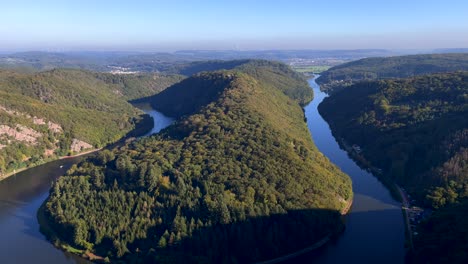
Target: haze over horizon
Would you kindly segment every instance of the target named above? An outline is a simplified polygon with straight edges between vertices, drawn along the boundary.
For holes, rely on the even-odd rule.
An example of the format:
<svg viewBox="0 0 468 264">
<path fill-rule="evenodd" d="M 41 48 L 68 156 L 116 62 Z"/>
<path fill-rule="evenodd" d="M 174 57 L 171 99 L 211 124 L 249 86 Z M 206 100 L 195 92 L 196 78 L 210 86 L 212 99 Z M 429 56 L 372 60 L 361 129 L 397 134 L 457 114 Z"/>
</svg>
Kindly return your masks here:
<svg viewBox="0 0 468 264">
<path fill-rule="evenodd" d="M 320 49 L 366 49 L 370 48 L 395 49 L 415 49 L 460 48 L 468 47 L 468 3 L 460 0 L 444 1 L 410 1 L 397 0 L 387 3 L 366 0 L 350 1 L 339 0 L 323 1 L 252 1 L 242 0 L 229 2 L 209 1 L 151 1 L 147 0 L 137 1 L 63 1 L 53 0 L 37 1 L 19 0 L 17 1 L 3 1 L 0 19 L 0 34 L 3 40 L 0 46 L 0 51 L 9 52 L 35 50 L 58 51 L 80 51 L 85 50 L 108 51 L 171 51 L 187 49 L 220 50 Z"/>
</svg>

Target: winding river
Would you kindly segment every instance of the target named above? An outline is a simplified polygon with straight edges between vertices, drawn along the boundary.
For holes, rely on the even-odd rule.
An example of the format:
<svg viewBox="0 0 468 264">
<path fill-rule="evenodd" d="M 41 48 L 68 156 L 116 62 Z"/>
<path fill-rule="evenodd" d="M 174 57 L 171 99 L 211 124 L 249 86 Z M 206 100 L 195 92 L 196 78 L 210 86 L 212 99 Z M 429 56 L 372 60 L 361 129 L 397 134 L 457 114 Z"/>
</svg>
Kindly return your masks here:
<svg viewBox="0 0 468 264">
<path fill-rule="evenodd" d="M 353 205 L 349 214 L 346 218 L 346 231 L 334 242 L 329 244 L 318 251 L 300 258 L 300 262 L 335 263 L 402 263 L 404 259 L 404 226 L 402 214 L 399 203 L 393 200 L 388 190 L 374 177 L 369 173 L 359 168 L 348 156 L 346 152 L 340 149 L 329 128 L 328 124 L 322 119 L 317 110 L 317 106 L 327 96 L 319 90 L 313 78 L 309 82 L 314 91 L 316 97 L 305 109 L 308 125 L 316 145 L 326 156 L 352 178 L 355 196 Z M 17 263 L 89 263 L 79 257 L 66 253 L 54 247 L 39 231 L 39 225 L 36 218 L 36 211 L 46 198 L 52 182 L 66 171 L 73 164 L 78 162 L 84 157 L 78 157 L 51 162 L 19 173 L 0 182 L 0 262 L 4 264 Z M 171 119 L 152 109 L 147 105 L 137 105 L 144 111 L 154 117 L 155 125 L 150 134 L 156 133 L 171 123 Z"/>
<path fill-rule="evenodd" d="M 89 263 L 89 262 L 75 255 L 64 252 L 54 247 L 39 231 L 39 225 L 36 215 L 38 209 L 47 197 L 52 182 L 62 175 L 69 168 L 74 164 L 78 162 L 86 156 L 84 156 L 54 161 L 22 172 L 8 178 L 0 182 L 0 263 L 5 264 L 54 263 L 54 264 L 71 263 Z M 154 118 L 154 127 L 146 136 L 157 132 L 171 124 L 173 120 L 154 110 L 148 105 L 142 104 L 136 105 Z"/>
<path fill-rule="evenodd" d="M 319 114 L 317 107 L 327 95 L 319 90 L 319 86 L 313 78 L 308 81 L 314 92 L 314 99 L 305 109 L 305 114 L 307 118 L 307 123 L 314 142 L 320 151 L 342 170 L 351 177 L 353 184 L 354 200 L 350 211 L 346 217 L 346 228 L 343 234 L 333 243 L 329 244 L 314 254 L 313 261 L 319 263 L 403 263 L 405 252 L 404 248 L 405 234 L 404 219 L 402 213 L 401 204 L 393 199 L 388 189 L 370 173 L 362 169 L 348 156 L 347 152 L 341 149 L 333 136 L 327 123 Z M 304 256 L 301 260 L 308 257 Z"/>
</svg>

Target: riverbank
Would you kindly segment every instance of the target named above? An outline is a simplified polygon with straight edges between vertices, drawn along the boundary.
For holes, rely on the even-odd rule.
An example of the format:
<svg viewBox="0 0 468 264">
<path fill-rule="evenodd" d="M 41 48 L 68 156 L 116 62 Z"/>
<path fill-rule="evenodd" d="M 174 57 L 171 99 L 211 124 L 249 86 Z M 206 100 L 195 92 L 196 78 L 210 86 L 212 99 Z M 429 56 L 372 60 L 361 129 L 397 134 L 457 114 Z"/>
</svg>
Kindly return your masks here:
<svg viewBox="0 0 468 264">
<path fill-rule="evenodd" d="M 390 192 L 394 199 L 400 202 L 403 201 L 399 191 L 398 187 L 395 182 L 384 175 L 381 169 L 374 166 L 359 152 L 351 146 L 342 138 L 337 137 L 332 131 L 333 135 L 336 136 L 337 141 L 340 148 L 347 152 L 348 156 L 362 169 L 367 171 L 377 178 L 381 183 L 385 185 Z"/>
<path fill-rule="evenodd" d="M 364 156 L 360 154 L 357 150 L 348 144 L 345 140 L 340 137 L 337 141 L 340 147 L 347 152 L 350 157 L 363 169 L 367 170 L 386 186 L 390 191 L 393 197 L 401 203 L 401 208 L 404 219 L 405 227 L 405 247 L 409 253 L 414 250 L 413 237 L 413 230 L 411 227 L 411 222 L 409 218 L 409 212 L 411 205 L 409 201 L 406 197 L 407 195 L 404 190 L 393 181 L 386 177 L 384 175 L 381 169 L 374 167 L 370 162 L 366 160 Z"/>
<path fill-rule="evenodd" d="M 47 239 L 49 241 L 57 248 L 65 251 L 79 256 L 87 260 L 99 263 L 109 263 L 108 259 L 96 255 L 91 252 L 84 250 L 77 249 L 67 244 L 60 241 L 59 237 L 53 228 L 50 224 L 50 220 L 46 213 L 45 207 L 46 205 L 46 201 L 44 201 L 37 211 L 37 219 L 40 227 L 40 231 Z"/>
<path fill-rule="evenodd" d="M 61 250 L 78 256 L 84 259 L 97 263 L 108 263 L 110 262 L 108 258 L 104 258 L 93 253 L 87 250 L 83 250 L 75 248 L 69 244 L 60 240 L 60 237 L 51 225 L 51 220 L 47 215 L 46 208 L 47 198 L 41 205 L 37 211 L 36 217 L 39 225 L 40 231 L 46 238 L 49 241 L 57 248 Z M 136 127 L 119 140 L 104 147 L 87 151 L 71 156 L 62 156 L 55 160 L 70 159 L 94 153 L 103 149 L 110 149 L 115 148 L 125 143 L 146 135 L 153 129 L 155 122 L 154 118 L 148 114 L 144 114 L 140 122 L 136 124 Z"/>
<path fill-rule="evenodd" d="M 402 189 L 398 186 L 396 185 L 402 200 L 402 206 L 403 214 L 405 218 L 405 223 L 406 231 L 407 241 L 409 245 L 409 251 L 415 250 L 414 249 L 413 238 L 413 234 L 409 219 L 407 210 L 409 209 L 409 202 L 406 198 L 405 194 Z"/>
<path fill-rule="evenodd" d="M 152 117 L 148 114 L 144 114 L 140 116 L 141 118 L 140 122 L 136 123 L 134 129 L 130 131 L 124 136 L 116 142 L 110 143 L 106 147 L 97 148 L 78 153 L 74 155 L 64 156 L 56 156 L 52 158 L 48 158 L 41 161 L 31 166 L 27 166 L 2 175 L 0 175 L 0 181 L 27 170 L 32 169 L 38 166 L 46 164 L 50 162 L 54 161 L 82 156 L 96 152 L 105 148 L 112 148 L 125 141 L 129 139 L 138 137 L 146 134 L 151 131 L 154 125 L 154 121 Z"/>
<path fill-rule="evenodd" d="M 324 246 L 332 240 L 332 237 L 336 237 L 337 236 L 344 231 L 345 227 L 345 220 L 346 219 L 342 218 L 343 223 L 343 227 L 335 233 L 331 233 L 327 235 L 323 238 L 316 242 L 310 246 L 292 253 L 273 259 L 265 261 L 259 262 L 256 264 L 271 264 L 280 263 L 286 261 L 291 260 L 302 255 L 309 253 L 318 249 Z M 353 203 L 353 199 L 349 199 L 351 200 L 347 201 L 346 205 L 340 212 L 341 215 L 344 216 L 348 214 L 351 208 Z"/>
<path fill-rule="evenodd" d="M 73 158 L 96 152 L 103 149 L 104 148 L 96 148 L 98 149 L 94 149 L 79 153 L 75 155 L 67 156 L 60 156 L 56 158 L 48 159 L 47 159 L 40 163 L 35 164 L 32 166 L 22 168 L 6 174 L 0 176 L 0 181 L 1 181 L 19 173 L 27 170 L 32 169 L 38 166 L 46 164 L 50 162 L 64 159 Z"/>
<path fill-rule="evenodd" d="M 329 242 L 330 240 L 330 235 L 327 235 L 327 236 L 323 238 L 317 242 L 312 245 L 308 247 L 293 253 L 267 261 L 255 263 L 258 264 L 271 264 L 280 263 L 300 256 L 315 250 L 323 246 Z"/>
</svg>

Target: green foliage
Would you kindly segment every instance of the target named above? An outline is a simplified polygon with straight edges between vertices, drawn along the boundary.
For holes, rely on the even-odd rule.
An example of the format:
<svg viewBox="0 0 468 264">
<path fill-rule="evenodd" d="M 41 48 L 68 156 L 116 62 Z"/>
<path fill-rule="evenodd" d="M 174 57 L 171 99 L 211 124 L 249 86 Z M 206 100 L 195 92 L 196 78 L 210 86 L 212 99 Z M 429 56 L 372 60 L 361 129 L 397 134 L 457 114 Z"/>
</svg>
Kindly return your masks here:
<svg viewBox="0 0 468 264">
<path fill-rule="evenodd" d="M 336 92 L 319 106 L 320 113 L 328 120 L 336 135 L 362 147 L 364 156 L 373 164 L 387 172 L 387 176 L 406 187 L 419 198 L 436 207 L 443 206 L 448 202 L 465 196 L 465 186 L 468 181 L 467 175 L 468 121 L 466 117 L 468 113 L 468 72 L 439 74 L 396 80 L 389 80 L 358 83 L 345 90 Z"/>
<path fill-rule="evenodd" d="M 164 91 L 145 100 L 151 102 L 152 106 L 170 116 L 178 117 L 198 111 L 201 107 L 218 98 L 227 84 L 232 76 L 232 74 L 226 74 L 228 78 L 222 77 L 225 75 L 216 75 L 208 73 L 199 73 L 196 78 L 183 81 Z M 293 71 L 286 65 L 282 63 L 259 60 L 246 60 L 248 61 L 235 61 L 232 63 L 215 64 L 217 68 L 223 66 L 236 66 L 236 71 L 240 71 L 248 74 L 264 85 L 278 89 L 296 101 L 303 106 L 312 100 L 313 94 L 303 76 Z M 189 91 L 186 90 L 187 85 L 191 87 Z M 240 62 L 244 62 L 244 64 L 239 64 Z"/>
<path fill-rule="evenodd" d="M 286 75 L 269 79 L 278 69 L 260 65 L 255 73 L 255 66 L 247 66 L 245 70 L 204 73 L 191 77 L 161 93 L 160 97 L 171 101 L 162 108 L 169 113 L 171 105 L 184 116 L 157 135 L 141 139 L 88 160 L 73 168 L 55 183 L 46 205 L 49 216 L 65 240 L 71 244 L 82 248 L 90 246 L 99 256 L 111 253 L 110 257 L 152 262 L 179 262 L 183 260 L 194 262 L 249 262 L 263 260 L 301 249 L 342 228 L 339 212 L 352 197 L 350 179 L 316 150 L 304 121 L 302 109 L 297 102 L 306 102 L 300 95 L 311 95 L 307 86 L 291 86 L 292 91 L 288 91 L 286 85 L 288 78 L 292 84 L 301 82 Z M 80 230 L 79 239 L 73 239 L 76 230 Z"/>
<path fill-rule="evenodd" d="M 135 100 L 151 96 L 160 92 L 172 85 L 182 80 L 184 76 L 178 75 L 171 75 L 150 73 L 144 74 L 127 74 L 119 75 L 107 73 L 94 73 L 95 77 L 105 82 L 106 83 L 116 87 L 113 91 L 115 93 L 122 96 L 126 100 Z"/>
<path fill-rule="evenodd" d="M 0 106 L 6 110 L 0 110 L 0 124 L 15 128 L 18 124 L 32 129 L 42 134 L 35 145 L 5 137 L 0 137 L 0 143 L 6 146 L 0 154 L 0 174 L 26 166 L 39 164 L 48 159 L 58 156 L 69 155 L 71 142 L 75 138 L 89 143 L 95 147 L 101 147 L 118 140 L 135 128 L 135 124 L 149 121 L 139 116 L 143 113 L 125 101 L 143 96 L 153 95 L 176 81 L 180 80 L 180 76 L 152 75 L 129 75 L 121 76 L 76 70 L 67 70 L 63 69 L 31 74 L 27 74 L 9 71 L 0 71 Z M 36 124 L 32 121 L 34 116 L 60 125 L 64 131 L 54 131 L 49 129 L 47 124 Z M 46 149 L 53 150 L 54 155 L 50 156 L 45 154 Z M 11 114 L 6 111 L 16 111 L 20 114 Z"/>
<path fill-rule="evenodd" d="M 419 234 L 415 239 L 415 243 L 416 249 L 413 256 L 411 256 L 410 262 L 419 263 L 468 263 L 468 201 L 465 200 L 460 203 L 455 204 L 443 209 L 436 211 L 432 217 L 427 221 L 421 224 L 418 230 Z"/>
<path fill-rule="evenodd" d="M 316 81 L 321 84 L 321 89 L 331 91 L 336 91 L 347 87 L 357 81 L 366 80 L 371 80 L 387 78 L 401 78 L 433 73 L 453 72 L 463 70 L 468 70 L 468 53 L 451 53 L 449 54 L 441 54 L 419 55 L 402 56 L 375 58 L 367 58 L 343 64 L 333 67 L 322 74 Z"/>
<path fill-rule="evenodd" d="M 331 68 L 331 66 L 304 66 L 300 65 L 298 66 L 293 66 L 293 69 L 299 72 L 304 73 L 319 74 Z"/>
<path fill-rule="evenodd" d="M 375 166 L 382 168 L 384 176 L 404 186 L 415 198 L 429 206 L 438 209 L 426 224 L 421 227 L 420 234 L 415 243 L 417 263 L 465 263 L 467 259 L 467 225 L 468 171 L 468 72 L 437 74 L 403 79 L 365 82 L 358 83 L 338 92 L 334 93 L 319 106 L 320 112 L 329 123 L 336 135 L 351 143 L 361 145 L 363 156 Z"/>
</svg>

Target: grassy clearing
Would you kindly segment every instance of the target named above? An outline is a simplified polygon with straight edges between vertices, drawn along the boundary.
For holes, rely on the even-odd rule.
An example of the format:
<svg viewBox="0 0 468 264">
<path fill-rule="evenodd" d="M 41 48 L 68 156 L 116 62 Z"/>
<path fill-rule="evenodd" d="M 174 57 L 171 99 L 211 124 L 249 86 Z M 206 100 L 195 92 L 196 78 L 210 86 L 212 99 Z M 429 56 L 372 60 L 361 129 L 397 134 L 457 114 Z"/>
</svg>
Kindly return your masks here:
<svg viewBox="0 0 468 264">
<path fill-rule="evenodd" d="M 294 67 L 293 65 L 293 69 L 299 72 L 304 73 L 315 73 L 317 74 L 325 71 L 331 68 L 331 66 L 302 66 Z"/>
</svg>

